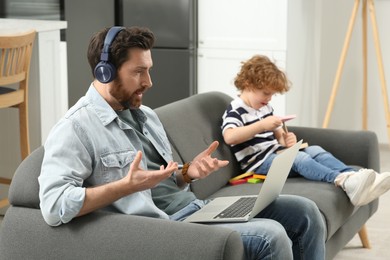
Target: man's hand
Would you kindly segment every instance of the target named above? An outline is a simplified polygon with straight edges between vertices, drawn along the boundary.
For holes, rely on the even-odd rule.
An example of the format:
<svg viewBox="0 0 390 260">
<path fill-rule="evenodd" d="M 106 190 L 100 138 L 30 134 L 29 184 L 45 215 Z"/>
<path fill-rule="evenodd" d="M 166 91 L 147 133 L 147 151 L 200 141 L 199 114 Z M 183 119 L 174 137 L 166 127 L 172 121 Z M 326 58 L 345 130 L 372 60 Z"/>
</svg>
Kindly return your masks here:
<svg viewBox="0 0 390 260">
<path fill-rule="evenodd" d="M 189 168 L 187 174 L 190 178 L 195 179 L 199 179 L 203 178 L 207 176 L 213 172 L 229 164 L 229 161 L 225 160 L 220 160 L 216 158 L 212 158 L 211 155 L 217 148 L 219 146 L 219 142 L 218 141 L 214 141 L 208 148 L 199 154 L 193 159 L 192 163 Z"/>
<path fill-rule="evenodd" d="M 167 178 L 174 172 L 178 170 L 178 164 L 175 162 L 168 162 L 168 164 L 165 168 L 162 164 L 160 167 L 160 170 L 156 170 L 150 171 L 144 170 L 140 167 L 140 163 L 142 158 L 142 152 L 138 151 L 135 158 L 130 167 L 128 174 L 126 178 L 128 186 L 132 192 L 136 192 L 152 188 L 154 187 L 163 180 Z"/>
</svg>

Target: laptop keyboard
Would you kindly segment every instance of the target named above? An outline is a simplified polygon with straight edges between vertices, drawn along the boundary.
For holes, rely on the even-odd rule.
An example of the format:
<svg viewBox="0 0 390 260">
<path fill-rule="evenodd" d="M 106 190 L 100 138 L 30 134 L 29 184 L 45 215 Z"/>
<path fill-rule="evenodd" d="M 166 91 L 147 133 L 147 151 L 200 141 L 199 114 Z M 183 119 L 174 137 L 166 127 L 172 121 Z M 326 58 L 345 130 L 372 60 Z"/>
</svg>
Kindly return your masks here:
<svg viewBox="0 0 390 260">
<path fill-rule="evenodd" d="M 256 197 L 242 197 L 230 206 L 224 210 L 216 216 L 213 218 L 237 218 L 246 216 L 248 213 L 252 211 L 254 204 L 256 200 Z"/>
</svg>

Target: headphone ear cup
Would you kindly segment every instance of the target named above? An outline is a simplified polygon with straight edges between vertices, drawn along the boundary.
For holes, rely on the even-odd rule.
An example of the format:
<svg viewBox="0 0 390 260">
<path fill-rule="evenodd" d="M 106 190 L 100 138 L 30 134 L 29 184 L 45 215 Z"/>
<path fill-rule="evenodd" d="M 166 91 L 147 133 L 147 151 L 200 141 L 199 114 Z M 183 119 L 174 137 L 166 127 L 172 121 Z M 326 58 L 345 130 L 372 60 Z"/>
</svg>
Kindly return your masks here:
<svg viewBox="0 0 390 260">
<path fill-rule="evenodd" d="M 97 80 L 102 83 L 108 83 L 114 80 L 116 76 L 116 69 L 114 65 L 109 62 L 105 61 L 100 61 L 95 68 L 94 73 Z"/>
<path fill-rule="evenodd" d="M 120 27 L 114 26 L 109 29 L 105 38 L 104 41 L 102 52 L 100 55 L 100 61 L 96 66 L 94 70 L 94 75 L 97 80 L 102 83 L 108 83 L 114 80 L 116 76 L 116 70 L 115 66 L 111 63 L 109 61 L 110 46 L 113 41 L 118 33 L 124 29 L 124 27 Z"/>
</svg>

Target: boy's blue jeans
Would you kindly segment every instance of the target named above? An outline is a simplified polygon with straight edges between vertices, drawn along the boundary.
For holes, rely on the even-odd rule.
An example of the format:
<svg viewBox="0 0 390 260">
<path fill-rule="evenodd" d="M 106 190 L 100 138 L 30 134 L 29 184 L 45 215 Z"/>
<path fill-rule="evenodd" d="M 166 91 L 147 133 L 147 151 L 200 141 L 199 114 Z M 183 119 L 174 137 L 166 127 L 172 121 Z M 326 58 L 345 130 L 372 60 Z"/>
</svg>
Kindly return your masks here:
<svg viewBox="0 0 390 260">
<path fill-rule="evenodd" d="M 245 251 L 246 259 L 312 259 L 320 260 L 325 258 L 325 244 L 326 228 L 320 213 L 316 205 L 313 201 L 302 197 L 291 195 L 282 195 L 250 221 L 245 223 L 235 223 L 209 224 L 221 226 L 235 230 L 240 233 L 243 241 Z M 171 220 L 181 221 L 205 205 L 208 201 L 195 200 L 184 208 L 171 216 Z"/>
<path fill-rule="evenodd" d="M 294 161 L 290 175 L 298 174 L 310 180 L 328 182 L 333 183 L 336 178 L 340 173 L 350 171 L 354 171 L 354 169 L 346 165 L 342 162 L 336 158 L 330 153 L 326 151 L 320 146 L 310 146 L 299 152 L 298 153 Z M 268 173 L 270 167 L 273 160 L 278 154 L 273 153 L 267 157 L 260 167 L 258 167 L 254 172 L 264 174 Z"/>
</svg>

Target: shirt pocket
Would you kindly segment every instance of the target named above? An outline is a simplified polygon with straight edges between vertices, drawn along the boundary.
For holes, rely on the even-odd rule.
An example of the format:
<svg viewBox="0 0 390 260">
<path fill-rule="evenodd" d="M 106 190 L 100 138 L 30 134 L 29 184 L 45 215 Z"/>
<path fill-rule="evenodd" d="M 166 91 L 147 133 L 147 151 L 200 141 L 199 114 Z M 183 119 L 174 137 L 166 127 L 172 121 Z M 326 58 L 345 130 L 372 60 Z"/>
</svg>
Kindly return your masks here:
<svg viewBox="0 0 390 260">
<path fill-rule="evenodd" d="M 121 179 L 128 174 L 129 167 L 131 163 L 134 159 L 136 154 L 134 151 L 118 151 L 116 152 L 112 152 L 101 155 L 101 161 L 103 168 L 103 174 L 105 182 L 110 182 Z"/>
</svg>

